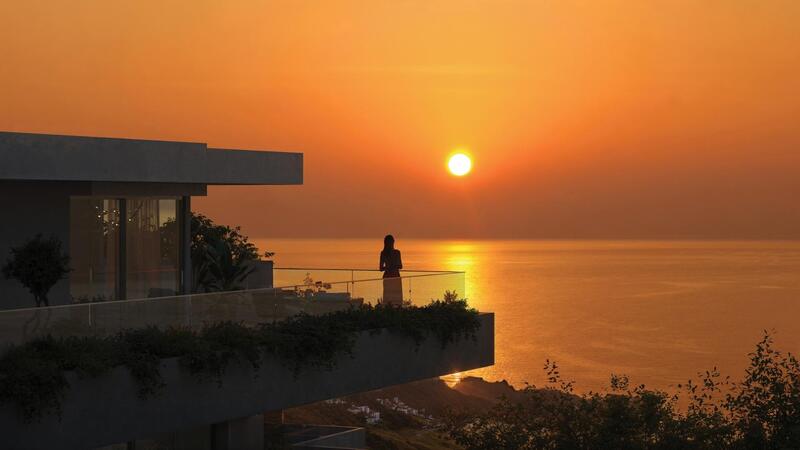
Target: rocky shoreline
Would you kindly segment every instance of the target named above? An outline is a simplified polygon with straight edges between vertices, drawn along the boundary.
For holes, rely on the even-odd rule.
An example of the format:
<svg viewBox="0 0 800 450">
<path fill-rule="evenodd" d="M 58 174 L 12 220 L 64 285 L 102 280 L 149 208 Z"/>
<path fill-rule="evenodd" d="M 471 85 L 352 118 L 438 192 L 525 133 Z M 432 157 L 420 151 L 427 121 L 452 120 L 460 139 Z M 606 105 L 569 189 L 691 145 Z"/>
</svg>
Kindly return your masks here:
<svg viewBox="0 0 800 450">
<path fill-rule="evenodd" d="M 439 431 L 441 422 L 453 411 L 463 414 L 485 411 L 495 405 L 503 397 L 513 399 L 520 393 L 506 382 L 489 382 L 477 377 L 465 377 L 451 387 L 442 379 L 436 378 L 330 400 L 284 411 L 284 422 L 291 424 L 318 424 L 366 427 L 368 443 L 370 449 L 397 449 L 410 448 L 435 450 L 460 448 Z"/>
</svg>

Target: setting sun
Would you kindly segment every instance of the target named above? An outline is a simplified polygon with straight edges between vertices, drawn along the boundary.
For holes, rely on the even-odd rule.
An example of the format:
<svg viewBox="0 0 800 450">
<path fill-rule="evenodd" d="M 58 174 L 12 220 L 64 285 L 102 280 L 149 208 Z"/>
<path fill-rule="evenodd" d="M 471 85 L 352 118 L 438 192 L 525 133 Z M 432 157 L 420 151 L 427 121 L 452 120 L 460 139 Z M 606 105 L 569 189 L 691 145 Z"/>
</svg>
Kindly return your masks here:
<svg viewBox="0 0 800 450">
<path fill-rule="evenodd" d="M 471 171 L 472 163 L 470 158 L 466 155 L 462 153 L 459 153 L 454 155 L 449 159 L 448 164 L 448 168 L 450 172 L 454 175 L 459 176 L 463 176 L 467 174 Z"/>
</svg>

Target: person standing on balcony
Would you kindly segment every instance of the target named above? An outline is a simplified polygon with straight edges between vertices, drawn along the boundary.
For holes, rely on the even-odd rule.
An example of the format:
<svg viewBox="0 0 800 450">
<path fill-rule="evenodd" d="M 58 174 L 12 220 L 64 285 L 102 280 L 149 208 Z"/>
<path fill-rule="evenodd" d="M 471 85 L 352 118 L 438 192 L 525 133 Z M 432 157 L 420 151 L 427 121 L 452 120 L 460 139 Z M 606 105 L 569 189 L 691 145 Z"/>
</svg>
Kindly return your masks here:
<svg viewBox="0 0 800 450">
<path fill-rule="evenodd" d="M 403 302 L 402 281 L 399 272 L 402 268 L 401 252 L 394 248 L 395 240 L 392 235 L 386 235 L 384 239 L 384 247 L 380 254 L 380 261 L 379 270 L 383 271 L 383 296 L 382 303 L 386 305 L 397 306 L 402 306 Z"/>
</svg>

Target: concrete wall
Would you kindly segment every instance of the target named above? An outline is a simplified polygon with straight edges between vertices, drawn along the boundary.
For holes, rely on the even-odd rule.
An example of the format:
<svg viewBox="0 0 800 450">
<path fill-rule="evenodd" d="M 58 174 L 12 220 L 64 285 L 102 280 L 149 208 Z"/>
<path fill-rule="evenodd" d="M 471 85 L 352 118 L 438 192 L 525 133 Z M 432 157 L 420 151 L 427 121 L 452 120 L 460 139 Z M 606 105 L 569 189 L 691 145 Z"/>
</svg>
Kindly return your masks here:
<svg viewBox="0 0 800 450">
<path fill-rule="evenodd" d="M 223 185 L 228 184 L 269 184 L 290 185 L 303 183 L 303 153 L 247 151 L 209 148 L 207 152 L 208 170 L 206 183 Z M 268 174 L 268 181 L 264 178 Z"/>
<path fill-rule="evenodd" d="M 88 183 L 90 190 L 89 195 L 93 196 L 119 198 L 124 197 L 148 197 L 203 196 L 207 196 L 207 185 L 203 184 L 169 183 L 145 183 L 141 182 L 135 183 L 113 182 L 92 182 Z"/>
<path fill-rule="evenodd" d="M 323 400 L 490 365 L 494 364 L 494 315 L 482 314 L 480 318 L 482 325 L 475 340 L 467 339 L 443 347 L 437 339 L 430 337 L 417 348 L 411 339 L 386 332 L 376 334 L 362 333 L 357 340 L 353 357 L 342 357 L 333 370 L 307 369 L 296 376 L 276 360 L 265 360 L 255 375 L 250 367 L 229 367 L 220 388 L 214 381 L 201 382 L 179 368 L 177 359 L 163 360 L 162 371 L 167 387 L 158 397 L 142 400 L 136 397 L 136 385 L 126 368 L 118 368 L 108 375 L 95 379 L 80 379 L 74 375 L 69 376 L 71 387 L 64 400 L 62 418 L 47 416 L 41 423 L 23 424 L 13 406 L 0 404 L 0 434 L 3 438 L 3 447 L 10 449 L 82 449 L 106 445 L 204 425 L 224 422 L 234 418 L 249 417 L 266 411 L 279 410 Z"/>
<path fill-rule="evenodd" d="M 211 427 L 211 448 L 215 450 L 264 450 L 264 417 L 260 414 L 251 416 L 232 420 L 222 423 L 216 424 Z"/>
<path fill-rule="evenodd" d="M 279 152 L 209 149 L 202 143 L 176 142 L 0 132 L 0 180 L 80 181 L 160 183 L 211 184 L 303 184 L 303 154 Z"/>
<path fill-rule="evenodd" d="M 0 265 L 4 265 L 10 255 L 10 248 L 21 244 L 38 233 L 42 233 L 45 237 L 54 235 L 62 241 L 63 251 L 70 254 L 70 196 L 97 196 L 111 198 L 127 196 L 177 196 L 198 193 L 205 194 L 205 185 L 165 183 L 122 183 L 7 181 L 0 180 L 0 211 L 4 212 L 0 218 Z M 0 274 L 0 310 L 35 306 L 32 295 L 16 280 L 7 280 Z M 68 280 L 63 280 L 54 287 L 49 295 L 50 305 L 61 305 L 71 303 Z M 188 262 L 188 254 L 183 256 Z"/>
<path fill-rule="evenodd" d="M 0 264 L 5 263 L 10 245 L 17 245 L 37 233 L 56 234 L 64 244 L 65 250 L 69 250 L 69 195 L 86 195 L 113 197 L 206 195 L 208 184 L 303 184 L 303 154 L 294 153 L 209 149 L 202 143 L 177 142 L 0 132 L 0 209 L 3 213 L 0 225 Z M 30 296 L 15 282 L 0 280 L 0 309 L 32 306 Z M 68 283 L 62 282 L 52 290 L 51 304 L 69 303 Z M 188 273 L 184 284 L 190 285 Z"/>
<path fill-rule="evenodd" d="M 69 191 L 80 190 L 81 186 L 59 183 L 14 183 L 0 182 L 0 210 L 3 214 L 0 218 L 0 265 L 4 265 L 10 255 L 10 248 L 21 244 L 38 233 L 42 233 L 45 237 L 53 235 L 60 239 L 65 252 L 69 252 Z M 7 280 L 0 274 L 0 309 L 27 307 L 35 306 L 33 297 L 17 280 Z M 70 303 L 69 286 L 68 280 L 62 280 L 51 291 L 49 297 L 51 305 Z"/>
<path fill-rule="evenodd" d="M 270 260 L 259 260 L 251 262 L 251 266 L 255 270 L 244 280 L 244 289 L 254 289 L 273 288 L 273 274 L 274 262 Z"/>
<path fill-rule="evenodd" d="M 198 183 L 198 174 L 206 174 L 205 144 L 142 140 L 0 132 L 0 179 L 142 182 Z"/>
</svg>

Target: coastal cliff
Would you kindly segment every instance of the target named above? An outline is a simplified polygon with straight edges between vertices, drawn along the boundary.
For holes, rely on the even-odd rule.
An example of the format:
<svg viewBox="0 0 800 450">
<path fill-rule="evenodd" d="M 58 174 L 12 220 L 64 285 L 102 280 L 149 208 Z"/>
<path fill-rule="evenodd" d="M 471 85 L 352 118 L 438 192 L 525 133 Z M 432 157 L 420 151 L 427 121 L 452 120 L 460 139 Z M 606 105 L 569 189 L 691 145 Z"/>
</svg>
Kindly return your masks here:
<svg viewBox="0 0 800 450">
<path fill-rule="evenodd" d="M 466 413 L 483 411 L 495 405 L 502 396 L 512 399 L 520 393 L 506 382 L 488 382 L 480 378 L 466 376 L 451 387 L 443 379 L 435 378 L 321 402 L 284 411 L 284 421 L 288 424 L 319 424 L 366 427 L 368 447 L 372 449 L 398 449 L 411 448 L 429 450 L 460 448 L 439 431 L 440 425 L 451 411 Z"/>
</svg>

